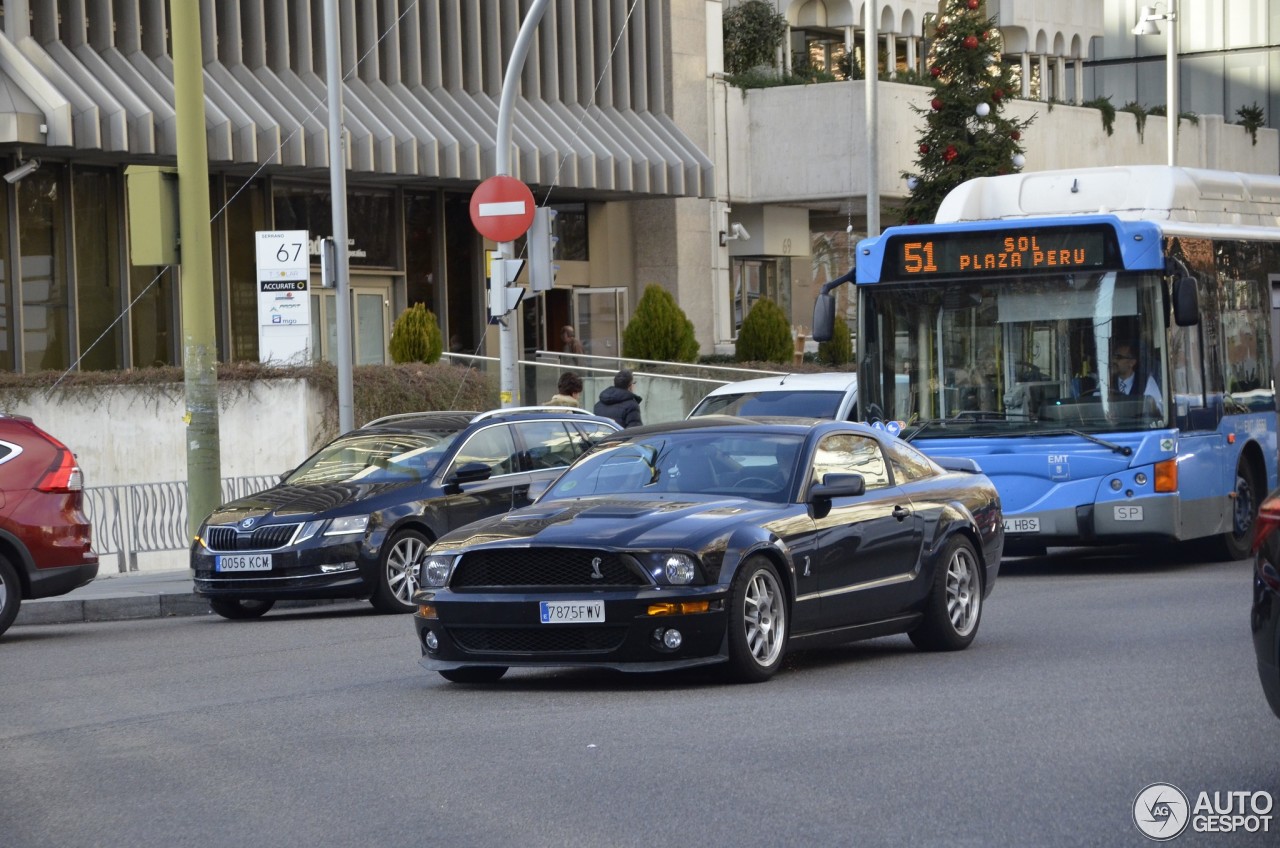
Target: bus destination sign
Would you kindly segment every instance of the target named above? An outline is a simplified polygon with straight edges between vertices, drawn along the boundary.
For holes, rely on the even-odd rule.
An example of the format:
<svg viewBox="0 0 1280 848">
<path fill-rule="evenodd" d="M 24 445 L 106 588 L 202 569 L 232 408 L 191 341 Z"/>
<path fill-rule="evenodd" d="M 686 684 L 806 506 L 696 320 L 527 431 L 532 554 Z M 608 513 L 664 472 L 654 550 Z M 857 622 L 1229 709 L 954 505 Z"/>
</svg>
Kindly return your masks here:
<svg viewBox="0 0 1280 848">
<path fill-rule="evenodd" d="M 1114 233 L 1109 228 L 1092 226 L 952 232 L 894 235 L 888 242 L 883 278 L 901 280 L 938 276 L 998 275 L 1048 271 L 1093 270 L 1117 266 L 1119 256 Z"/>
</svg>

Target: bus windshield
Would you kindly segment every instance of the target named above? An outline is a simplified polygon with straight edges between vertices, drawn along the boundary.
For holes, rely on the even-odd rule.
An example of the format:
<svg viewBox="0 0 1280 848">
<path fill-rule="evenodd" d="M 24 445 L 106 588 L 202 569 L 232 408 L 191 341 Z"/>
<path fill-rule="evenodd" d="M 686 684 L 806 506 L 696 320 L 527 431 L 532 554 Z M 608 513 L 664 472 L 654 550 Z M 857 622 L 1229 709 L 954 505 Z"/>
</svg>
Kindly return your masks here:
<svg viewBox="0 0 1280 848">
<path fill-rule="evenodd" d="M 904 422 L 912 438 L 1007 435 L 1067 429 L 1082 432 L 1144 430 L 1168 425 L 1167 351 L 1161 276 L 1152 272 L 1077 272 L 1050 276 L 973 278 L 862 286 L 860 302 L 860 401 L 863 420 L 896 420 Z"/>
</svg>

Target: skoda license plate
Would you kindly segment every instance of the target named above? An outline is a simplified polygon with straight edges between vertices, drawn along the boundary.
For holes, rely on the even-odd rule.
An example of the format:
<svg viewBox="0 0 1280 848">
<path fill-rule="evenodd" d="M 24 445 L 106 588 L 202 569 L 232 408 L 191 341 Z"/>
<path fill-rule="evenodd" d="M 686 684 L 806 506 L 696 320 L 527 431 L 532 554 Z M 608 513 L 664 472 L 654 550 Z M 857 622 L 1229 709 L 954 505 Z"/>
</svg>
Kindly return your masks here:
<svg viewBox="0 0 1280 848">
<path fill-rule="evenodd" d="M 216 572 L 270 571 L 272 567 L 272 554 L 250 554 L 248 555 L 218 555 L 216 562 Z"/>
<path fill-rule="evenodd" d="M 540 619 L 542 624 L 568 624 L 597 623 L 605 621 L 605 609 L 603 599 L 592 601 L 544 601 L 539 603 Z"/>
<path fill-rule="evenodd" d="M 1003 518 L 1004 529 L 1006 533 L 1040 533 L 1039 517 L 1019 517 L 1017 518 Z"/>
</svg>

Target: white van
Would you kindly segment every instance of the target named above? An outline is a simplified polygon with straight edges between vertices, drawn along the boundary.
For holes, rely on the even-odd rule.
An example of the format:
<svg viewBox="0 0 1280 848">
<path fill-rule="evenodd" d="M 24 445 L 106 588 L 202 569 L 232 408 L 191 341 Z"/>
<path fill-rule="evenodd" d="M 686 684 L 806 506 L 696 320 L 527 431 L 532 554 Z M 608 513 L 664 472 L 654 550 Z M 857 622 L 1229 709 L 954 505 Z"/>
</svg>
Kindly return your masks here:
<svg viewBox="0 0 1280 848">
<path fill-rule="evenodd" d="M 722 414 L 758 417 L 799 417 L 841 420 L 854 420 L 856 414 L 857 378 L 853 372 L 828 372 L 776 376 L 726 384 L 712 391 L 697 404 L 688 417 Z"/>
</svg>

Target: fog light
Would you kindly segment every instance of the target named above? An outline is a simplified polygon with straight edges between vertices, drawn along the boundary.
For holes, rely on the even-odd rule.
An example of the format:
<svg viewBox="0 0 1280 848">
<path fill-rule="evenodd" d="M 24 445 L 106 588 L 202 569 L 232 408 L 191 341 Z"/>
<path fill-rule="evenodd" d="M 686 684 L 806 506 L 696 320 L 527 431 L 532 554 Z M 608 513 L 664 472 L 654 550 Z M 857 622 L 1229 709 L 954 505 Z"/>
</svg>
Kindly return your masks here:
<svg viewBox="0 0 1280 848">
<path fill-rule="evenodd" d="M 1122 488 L 1122 482 L 1118 479 L 1114 479 L 1110 481 L 1110 486 L 1113 490 L 1118 491 Z"/>
<path fill-rule="evenodd" d="M 676 650 L 681 646 L 683 639 L 682 634 L 674 628 L 666 629 L 663 635 L 663 643 L 666 648 L 670 650 Z"/>
<path fill-rule="evenodd" d="M 439 646 L 439 641 L 437 635 L 433 632 L 435 631 L 427 630 L 423 638 L 424 643 L 428 651 L 435 652 Z"/>
<path fill-rule="evenodd" d="M 326 574 L 356 570 L 358 565 L 353 561 L 346 561 L 337 563 L 320 565 L 320 569 L 321 573 Z"/>
<path fill-rule="evenodd" d="M 1140 486 L 1145 486 L 1148 480 L 1148 478 L 1146 474 L 1142 472 L 1138 472 L 1135 476 L 1135 483 Z"/>
</svg>

